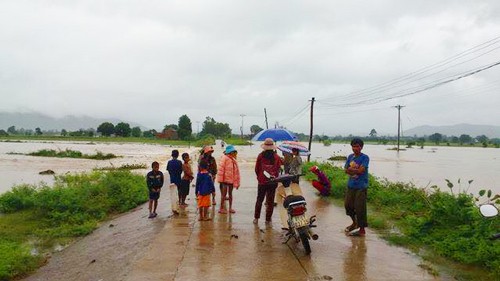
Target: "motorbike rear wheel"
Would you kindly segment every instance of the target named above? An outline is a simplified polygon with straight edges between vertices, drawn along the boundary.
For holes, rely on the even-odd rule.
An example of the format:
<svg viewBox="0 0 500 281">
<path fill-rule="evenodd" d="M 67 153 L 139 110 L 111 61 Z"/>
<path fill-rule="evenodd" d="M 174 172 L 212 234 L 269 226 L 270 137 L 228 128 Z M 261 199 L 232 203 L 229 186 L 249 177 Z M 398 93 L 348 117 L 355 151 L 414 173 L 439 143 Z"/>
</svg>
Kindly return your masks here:
<svg viewBox="0 0 500 281">
<path fill-rule="evenodd" d="M 300 239 L 301 241 L 305 250 L 305 252 L 308 256 L 311 252 L 311 246 L 310 248 L 308 233 L 307 235 L 306 231 L 302 231 L 299 233 Z"/>
</svg>

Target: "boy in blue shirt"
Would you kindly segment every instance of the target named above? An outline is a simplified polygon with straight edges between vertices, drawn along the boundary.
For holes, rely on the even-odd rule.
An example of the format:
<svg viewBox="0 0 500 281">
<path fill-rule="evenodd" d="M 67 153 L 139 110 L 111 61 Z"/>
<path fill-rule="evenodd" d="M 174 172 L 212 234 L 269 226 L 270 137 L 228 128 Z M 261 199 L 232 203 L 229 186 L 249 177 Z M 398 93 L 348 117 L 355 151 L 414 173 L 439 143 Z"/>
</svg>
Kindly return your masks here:
<svg viewBox="0 0 500 281">
<path fill-rule="evenodd" d="M 199 212 L 199 221 L 210 220 L 210 218 L 208 215 L 208 210 L 211 204 L 210 200 L 212 192 L 215 192 L 215 188 L 214 183 L 211 176 L 208 171 L 208 163 L 202 160 L 199 165 L 199 171 L 197 175 L 195 193 L 197 197 L 198 206 Z"/>
<path fill-rule="evenodd" d="M 344 230 L 349 236 L 365 236 L 365 227 L 367 227 L 367 214 L 366 203 L 367 199 L 368 177 L 369 158 L 366 154 L 360 153 L 364 145 L 362 140 L 358 138 L 355 138 L 351 141 L 351 145 L 353 153 L 349 155 L 344 166 L 345 173 L 349 176 L 345 198 L 345 206 L 346 214 L 351 217 L 353 223 Z M 359 230 L 353 232 L 353 231 L 359 227 Z"/>
<path fill-rule="evenodd" d="M 158 200 L 160 196 L 160 192 L 164 182 L 164 178 L 163 174 L 159 169 L 159 163 L 155 161 L 152 164 L 152 171 L 148 172 L 146 177 L 147 185 L 149 192 L 149 214 L 148 218 L 153 218 L 157 216 L 156 210 L 158 205 Z"/>
<path fill-rule="evenodd" d="M 170 177 L 170 183 L 174 183 L 177 187 L 178 193 L 178 197 L 179 205 L 183 204 L 182 200 L 181 183 L 182 165 L 182 161 L 177 159 L 179 155 L 179 151 L 177 150 L 173 150 L 171 154 L 172 158 L 172 159 L 167 162 L 167 168 L 166 168 L 169 173 Z"/>
</svg>

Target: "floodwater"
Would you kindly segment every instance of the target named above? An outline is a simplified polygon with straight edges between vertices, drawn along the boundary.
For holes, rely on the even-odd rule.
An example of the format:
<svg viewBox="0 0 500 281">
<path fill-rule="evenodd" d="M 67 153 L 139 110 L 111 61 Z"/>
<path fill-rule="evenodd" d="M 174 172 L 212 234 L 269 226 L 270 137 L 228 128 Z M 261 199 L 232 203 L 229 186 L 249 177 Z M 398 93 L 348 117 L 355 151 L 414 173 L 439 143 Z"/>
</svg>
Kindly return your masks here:
<svg viewBox="0 0 500 281">
<path fill-rule="evenodd" d="M 420 187 L 429 187 L 436 184 L 443 190 L 448 190 L 445 179 L 450 180 L 454 185 L 453 191 L 457 192 L 459 188 L 475 194 L 482 189 L 490 189 L 495 193 L 500 193 L 500 149 L 494 148 L 462 147 L 439 147 L 409 148 L 403 151 L 388 150 L 394 146 L 386 145 L 365 145 L 362 152 L 370 156 L 369 172 L 373 175 L 380 178 L 386 178 L 392 181 L 411 182 Z M 327 147 L 319 143 L 313 143 L 311 150 L 311 160 L 324 161 L 333 155 L 346 156 L 352 152 L 350 144 L 333 144 Z M 248 154 L 252 153 L 256 155 L 260 152 L 260 148 L 257 144 L 251 147 L 243 147 L 238 151 Z M 343 166 L 344 161 L 333 161 L 336 166 Z M 473 180 L 469 187 L 468 180 Z M 457 184 L 459 179 L 462 184 Z"/>
<path fill-rule="evenodd" d="M 15 184 L 45 182 L 49 184 L 53 182 L 53 176 L 47 175 L 38 175 L 40 171 L 50 169 L 59 174 L 70 172 L 81 172 L 100 167 L 120 166 L 124 164 L 145 164 L 149 167 L 151 161 L 160 161 L 160 170 L 165 170 L 165 163 L 169 157 L 172 147 L 162 145 L 130 143 L 112 143 L 58 142 L 0 142 L 0 193 L 7 191 Z M 375 145 L 365 145 L 363 152 L 369 155 L 371 160 L 369 170 L 372 175 L 394 181 L 411 182 L 420 187 L 428 187 L 436 184 L 446 191 L 446 178 L 455 184 L 454 190 L 458 191 L 459 187 L 475 194 L 481 189 L 490 189 L 495 193 L 500 193 L 500 149 L 490 148 L 452 147 L 438 147 L 410 148 L 404 151 L 387 150 L 393 146 Z M 34 152 L 42 149 L 49 149 L 62 150 L 68 149 L 77 150 L 87 154 L 94 154 L 98 151 L 105 153 L 112 153 L 122 157 L 109 160 L 97 160 L 39 157 L 20 155 L 10 155 L 9 152 L 22 153 Z M 334 155 L 341 155 L 346 156 L 352 151 L 349 144 L 333 144 L 327 147 L 319 143 L 313 143 L 311 160 L 323 161 Z M 261 151 L 259 145 L 238 147 L 240 157 L 251 158 Z M 221 154 L 221 146 L 215 146 L 215 157 Z M 343 161 L 335 161 L 335 165 L 343 165 Z M 474 180 L 469 188 L 468 180 Z M 147 169 L 136 172 L 146 173 Z M 185 151 L 195 151 L 186 147 Z M 457 184 L 460 178 L 461 184 Z"/>
</svg>

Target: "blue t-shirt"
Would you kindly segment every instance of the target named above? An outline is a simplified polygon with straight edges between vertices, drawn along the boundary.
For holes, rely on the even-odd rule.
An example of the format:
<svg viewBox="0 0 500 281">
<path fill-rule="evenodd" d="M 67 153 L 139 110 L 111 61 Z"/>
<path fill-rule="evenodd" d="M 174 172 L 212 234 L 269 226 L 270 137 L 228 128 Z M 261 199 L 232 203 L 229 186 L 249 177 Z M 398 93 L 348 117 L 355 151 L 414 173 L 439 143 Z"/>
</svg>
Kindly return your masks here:
<svg viewBox="0 0 500 281">
<path fill-rule="evenodd" d="M 168 161 L 167 166 L 167 171 L 169 172 L 170 178 L 170 182 L 176 184 L 179 188 L 181 181 L 182 167 L 182 163 L 180 160 L 176 159 L 172 159 Z"/>
<path fill-rule="evenodd" d="M 211 176 L 209 173 L 199 173 L 197 174 L 196 185 L 195 194 L 206 195 L 213 193 L 215 191 L 215 187 Z"/>
<path fill-rule="evenodd" d="M 349 155 L 345 164 L 344 167 L 346 169 L 349 167 L 356 167 L 356 168 L 361 166 L 365 167 L 365 171 L 363 174 L 350 176 L 347 184 L 349 189 L 366 189 L 368 186 L 368 177 L 369 157 L 365 154 L 361 153 L 357 158 L 353 153 Z"/>
</svg>

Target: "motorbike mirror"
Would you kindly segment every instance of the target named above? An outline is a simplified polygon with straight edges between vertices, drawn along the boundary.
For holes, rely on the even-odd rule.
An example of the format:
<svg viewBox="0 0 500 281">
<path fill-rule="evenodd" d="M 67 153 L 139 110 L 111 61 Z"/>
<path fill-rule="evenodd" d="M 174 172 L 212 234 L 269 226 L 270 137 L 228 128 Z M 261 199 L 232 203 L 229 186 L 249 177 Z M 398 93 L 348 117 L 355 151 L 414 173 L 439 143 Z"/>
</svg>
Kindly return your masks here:
<svg viewBox="0 0 500 281">
<path fill-rule="evenodd" d="M 494 205 L 490 204 L 485 204 L 480 206 L 480 210 L 481 214 L 485 217 L 493 217 L 497 216 L 499 212 L 497 208 Z"/>
<path fill-rule="evenodd" d="M 266 178 L 271 178 L 271 174 L 269 172 L 265 171 L 263 171 L 264 176 L 266 176 Z"/>
</svg>

